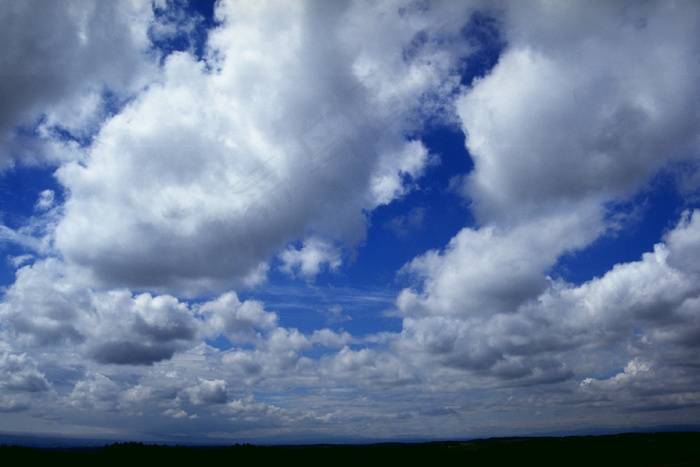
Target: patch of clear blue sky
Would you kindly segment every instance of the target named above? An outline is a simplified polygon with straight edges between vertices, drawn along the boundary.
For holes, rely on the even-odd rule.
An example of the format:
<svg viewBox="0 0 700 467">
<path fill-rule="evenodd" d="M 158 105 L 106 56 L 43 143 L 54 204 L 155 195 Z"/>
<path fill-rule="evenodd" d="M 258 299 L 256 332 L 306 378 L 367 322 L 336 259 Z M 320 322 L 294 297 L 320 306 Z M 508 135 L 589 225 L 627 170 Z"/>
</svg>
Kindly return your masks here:
<svg viewBox="0 0 700 467">
<path fill-rule="evenodd" d="M 192 10 L 196 12 L 202 16 L 204 21 L 204 27 L 208 29 L 212 27 L 215 23 L 214 18 L 214 6 L 217 0 L 189 0 L 189 5 Z"/>
</svg>

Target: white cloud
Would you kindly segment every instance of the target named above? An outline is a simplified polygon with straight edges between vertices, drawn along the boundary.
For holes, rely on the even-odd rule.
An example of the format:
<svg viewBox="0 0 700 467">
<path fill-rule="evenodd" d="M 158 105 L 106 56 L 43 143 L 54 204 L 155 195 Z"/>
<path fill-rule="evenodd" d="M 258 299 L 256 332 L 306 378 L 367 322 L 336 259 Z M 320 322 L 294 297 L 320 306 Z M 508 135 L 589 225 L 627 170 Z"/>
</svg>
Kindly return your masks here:
<svg viewBox="0 0 700 467">
<path fill-rule="evenodd" d="M 83 93 L 93 96 L 106 87 L 118 93 L 129 93 L 144 83 L 144 77 L 150 74 L 147 55 L 149 44 L 147 33 L 152 14 L 150 2 L 95 2 L 76 0 L 58 3 L 39 0 L 30 0 L 21 2 L 3 2 L 0 6 L 0 38 L 6 46 L 0 60 L 3 78 L 0 87 L 0 170 L 13 164 L 16 157 L 28 161 L 45 158 L 63 160 L 66 155 L 45 147 L 46 154 L 37 156 L 35 152 L 39 148 L 28 139 L 20 136 L 15 131 L 18 126 L 32 127 L 44 113 L 50 122 L 56 122 L 64 116 L 73 116 L 64 122 L 67 128 L 73 129 L 94 124 L 95 102 L 92 96 L 86 100 Z"/>
<path fill-rule="evenodd" d="M 685 211 L 683 214 L 678 226 L 665 235 L 665 241 L 669 246 L 669 263 L 681 271 L 689 275 L 693 276 L 700 273 L 700 266 L 695 259 L 700 257 L 700 242 L 698 238 L 700 231 L 700 216 L 697 211 Z"/>
<path fill-rule="evenodd" d="M 105 285 L 145 288 L 189 294 L 241 286 L 244 278 L 290 241 L 316 231 L 320 237 L 353 246 L 365 236 L 365 211 L 406 193 L 405 183 L 418 176 L 430 159 L 421 142 L 403 140 L 411 109 L 417 108 L 418 98 L 452 76 L 452 59 L 432 43 L 413 44 L 415 54 L 407 63 L 391 63 L 431 77 L 384 73 L 384 58 L 400 54 L 438 12 L 414 10 L 398 14 L 395 6 L 385 11 L 401 32 L 398 40 L 382 30 L 376 31 L 389 49 L 370 48 L 364 33 L 374 25 L 357 23 L 356 16 L 369 17 L 378 6 L 357 4 L 347 10 L 342 5 L 266 4 L 221 2 L 216 9 L 221 25 L 210 33 L 206 63 L 184 53 L 173 53 L 165 60 L 162 78 L 102 128 L 83 163 L 65 164 L 58 172 L 59 181 L 71 192 L 56 232 L 56 246 L 69 261 L 85 266 Z M 316 268 L 308 253 L 300 256 L 303 275 L 313 276 Z M 361 40 L 343 41 L 348 33 Z M 426 65 L 434 57 L 440 67 Z M 447 29 L 440 34 L 458 34 Z"/>
<path fill-rule="evenodd" d="M 700 333 L 700 322 L 696 319 L 700 295 L 696 269 L 678 269 L 670 260 L 676 251 L 695 248 L 700 242 L 698 211 L 683 217 L 681 221 L 652 252 L 646 253 L 639 261 L 618 265 L 603 276 L 575 286 L 559 281 L 546 280 L 540 287 L 530 288 L 530 299 L 513 302 L 519 295 L 510 293 L 506 307 L 500 299 L 485 294 L 491 289 L 482 267 L 468 255 L 458 256 L 465 271 L 481 271 L 480 276 L 469 277 L 449 261 L 452 250 L 443 257 L 431 257 L 434 263 L 430 280 L 443 281 L 448 272 L 456 274 L 454 280 L 462 280 L 463 288 L 427 286 L 423 297 L 404 290 L 398 301 L 399 308 L 411 315 L 404 319 L 402 336 L 394 342 L 397 354 L 423 368 L 441 367 L 465 370 L 483 378 L 472 379 L 471 385 L 490 385 L 505 381 L 515 385 L 563 381 L 591 374 L 581 387 L 608 389 L 652 368 L 666 368 L 664 384 L 669 385 L 669 394 L 675 391 L 688 392 L 688 382 L 697 378 L 689 368 L 697 364 L 697 337 Z M 595 376 L 609 374 L 622 366 L 626 369 L 608 382 L 598 384 Z M 507 288 L 513 279 L 503 272 L 503 287 Z M 648 377 L 655 381 L 660 374 L 653 372 Z M 417 311 L 411 308 L 416 302 L 422 307 Z M 541 277 L 541 272 L 533 271 L 532 277 Z"/>
<path fill-rule="evenodd" d="M 188 416 L 187 412 L 181 409 L 171 409 L 164 410 L 163 414 L 174 418 L 177 419 L 187 418 Z"/>
<path fill-rule="evenodd" d="M 215 337 L 222 333 L 233 343 L 238 344 L 253 342 L 258 338 L 258 332 L 274 329 L 277 325 L 278 318 L 275 313 L 265 311 L 261 302 L 249 300 L 241 303 L 235 293 L 229 292 L 211 301 L 204 303 L 197 308 L 197 313 L 204 318 L 204 334 L 208 337 Z"/>
<path fill-rule="evenodd" d="M 74 282 L 60 279 L 65 271 L 57 260 L 47 260 L 45 261 L 36 261 L 31 265 L 22 266 L 16 273 L 16 281 L 5 293 L 3 301 L 0 305 L 0 315 L 4 324 L 3 331 L 16 346 L 29 349 L 36 346 L 50 345 L 66 341 L 80 343 L 85 339 L 79 327 L 82 310 L 89 307 L 91 294 L 79 284 L 77 278 L 73 277 Z M 31 309 L 30 313 L 24 312 Z"/>
<path fill-rule="evenodd" d="M 69 397 L 69 404 L 79 409 L 86 410 L 96 408 L 100 410 L 115 410 L 118 406 L 120 388 L 118 384 L 103 374 L 90 372 L 86 376 L 86 378 L 77 382 L 74 387 Z"/>
<path fill-rule="evenodd" d="M 21 218 L 19 225 L 13 228 L 0 224 L 0 241 L 18 246 L 34 254 L 47 255 L 56 253 L 53 243 L 53 232 L 60 219 L 61 207 L 55 204 L 55 193 L 51 190 L 45 190 L 39 193 L 38 199 L 34 206 L 34 215 Z"/>
<path fill-rule="evenodd" d="M 169 295 L 133 294 L 127 290 L 95 291 L 86 286 L 76 271 L 53 259 L 36 261 L 31 265 L 22 267 L 17 273 L 17 280 L 6 292 L 0 307 L 4 335 L 18 348 L 33 349 L 48 347 L 61 352 L 74 346 L 74 350 L 97 362 L 131 365 L 150 365 L 156 362 L 169 359 L 177 352 L 189 349 L 201 338 L 214 338 L 224 334 L 233 344 L 259 343 L 260 333 L 276 329 L 277 316 L 264 310 L 260 302 L 248 301 L 240 302 L 235 293 L 228 293 L 209 301 L 192 306 Z"/>
<path fill-rule="evenodd" d="M 198 404 L 221 404 L 227 401 L 226 389 L 227 385 L 226 381 L 219 379 L 215 380 L 201 380 L 198 385 L 188 389 L 188 392 L 193 403 Z"/>
<path fill-rule="evenodd" d="M 406 185 L 404 178 L 415 179 L 421 176 L 423 171 L 427 165 L 438 163 L 436 156 L 430 156 L 424 145 L 419 141 L 411 141 L 403 148 L 401 154 L 388 154 L 379 161 L 379 169 L 374 175 L 371 184 L 372 193 L 378 205 L 387 204 L 393 200 L 404 195 L 412 187 Z"/>
<path fill-rule="evenodd" d="M 514 2 L 509 5 L 503 30 L 509 45 L 491 73 L 467 89 L 457 105 L 470 153 L 474 159 L 475 169 L 467 178 L 467 191 L 481 220 L 518 220 L 554 210 L 575 209 L 575 204 L 587 198 L 603 201 L 611 197 L 628 195 L 670 160 L 696 155 L 700 123 L 693 102 L 697 100 L 700 90 L 694 77 L 698 75 L 698 9 L 685 2 L 652 2 L 636 8 L 621 3 L 599 4 L 584 3 L 553 5 L 541 1 L 530 5 Z"/>
<path fill-rule="evenodd" d="M 315 330 L 310 339 L 312 343 L 317 343 L 328 348 L 341 348 L 351 343 L 353 339 L 351 335 L 346 332 L 336 333 L 329 329 L 322 329 L 320 330 Z"/>
<path fill-rule="evenodd" d="M 335 323 L 339 322 L 352 320 L 352 316 L 344 315 L 343 312 L 343 307 L 339 305 L 334 305 L 329 307 L 325 310 L 319 310 L 319 312 L 323 314 L 327 323 Z"/>
<path fill-rule="evenodd" d="M 483 227 L 477 230 L 466 228 L 460 231 L 450 242 L 443 252 L 431 251 L 413 260 L 405 266 L 402 271 L 418 278 L 420 287 L 416 289 L 405 289 L 398 297 L 397 304 L 401 312 L 410 316 L 429 314 L 462 316 L 487 315 L 503 312 L 511 312 L 528 300 L 535 299 L 547 286 L 545 273 L 557 260 L 562 253 L 582 247 L 601 232 L 601 221 L 594 212 L 585 217 L 578 215 L 568 215 L 527 223 L 514 228 Z"/>
<path fill-rule="evenodd" d="M 400 387 L 417 381 L 418 375 L 413 367 L 405 363 L 402 359 L 388 352 L 378 352 L 372 349 L 364 348 L 357 350 L 352 350 L 349 346 L 345 346 L 335 354 L 323 357 L 320 361 L 320 370 L 331 380 L 341 385 L 350 384 L 355 387 L 373 389 L 382 389 Z"/>
<path fill-rule="evenodd" d="M 669 374 L 679 386 L 695 378 L 683 366 L 695 363 L 693 338 L 697 335 L 697 321 L 693 316 L 698 290 L 695 284 L 696 215 L 689 214 L 641 261 L 618 265 L 602 277 L 577 286 L 549 279 L 546 274 L 562 254 L 582 249 L 610 229 L 619 228 L 618 220 L 607 211 L 610 202 L 628 199 L 660 169 L 683 158 L 696 158 L 700 123 L 692 103 L 700 89 L 690 76 L 697 76 L 697 25 L 698 10 L 685 4 L 651 3 L 638 9 L 614 4 L 524 4 L 508 3 L 502 31 L 508 43 L 495 68 L 464 91 L 456 107 L 476 167 L 466 177 L 465 191 L 481 225 L 461 230 L 442 251 L 430 251 L 412 260 L 402 270 L 416 281 L 397 296 L 397 308 L 404 316 L 402 335 L 392 343 L 395 352 L 432 382 L 439 376 L 445 387 L 465 372 L 472 377 L 464 384 L 470 388 L 565 383 L 576 376 L 609 374 L 637 356 L 652 365 L 673 367 Z"/>
<path fill-rule="evenodd" d="M 43 211 L 53 207 L 55 200 L 55 191 L 46 189 L 42 191 L 39 196 L 39 198 L 36 203 L 35 208 L 37 210 Z"/>
<path fill-rule="evenodd" d="M 99 295 L 94 304 L 95 321 L 89 336 L 89 354 L 99 362 L 104 363 L 131 364 L 148 364 L 170 358 L 176 351 L 190 346 L 198 331 L 198 325 L 187 305 L 170 296 L 161 296 L 153 297 L 148 294 L 141 294 L 134 297 L 127 291 L 112 291 L 107 296 Z M 83 318 L 84 322 L 90 323 L 89 319 Z"/>
<path fill-rule="evenodd" d="M 5 392 L 41 392 L 49 390 L 50 384 L 43 373 L 38 370 L 36 361 L 25 354 L 14 354 L 2 349 L 0 355 L 0 388 Z"/>
<path fill-rule="evenodd" d="M 279 269 L 292 276 L 298 275 L 308 280 L 313 279 L 320 273 L 324 264 L 326 264 L 328 269 L 332 271 L 337 270 L 342 264 L 341 250 L 333 245 L 314 237 L 305 240 L 302 247 L 298 250 L 291 246 L 278 255 L 283 264 Z"/>
</svg>

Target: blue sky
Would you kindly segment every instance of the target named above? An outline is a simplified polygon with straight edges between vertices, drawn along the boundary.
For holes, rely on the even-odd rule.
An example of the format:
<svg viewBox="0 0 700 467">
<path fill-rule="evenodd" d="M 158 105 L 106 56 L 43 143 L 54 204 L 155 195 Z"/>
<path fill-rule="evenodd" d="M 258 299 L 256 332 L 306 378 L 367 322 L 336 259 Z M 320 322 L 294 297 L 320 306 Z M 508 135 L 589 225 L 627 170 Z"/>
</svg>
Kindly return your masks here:
<svg viewBox="0 0 700 467">
<path fill-rule="evenodd" d="M 700 317 L 699 98 L 700 7 L 694 2 L 490 2 L 472 1 L 312 2 L 181 1 L 101 2 L 0 2 L 0 36 L 7 45 L 0 54 L 0 286 L 0 433 L 206 444 L 388 441 L 621 431 L 698 425 Z"/>
</svg>

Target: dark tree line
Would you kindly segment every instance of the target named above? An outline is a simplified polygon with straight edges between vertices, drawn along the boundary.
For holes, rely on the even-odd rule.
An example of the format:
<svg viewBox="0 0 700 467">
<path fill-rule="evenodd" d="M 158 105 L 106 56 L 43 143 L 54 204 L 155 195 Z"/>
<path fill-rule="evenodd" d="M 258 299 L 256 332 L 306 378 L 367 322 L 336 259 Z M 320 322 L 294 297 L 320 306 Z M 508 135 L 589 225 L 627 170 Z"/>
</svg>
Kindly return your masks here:
<svg viewBox="0 0 700 467">
<path fill-rule="evenodd" d="M 173 462 L 180 464 L 187 462 L 227 462 L 231 464 L 242 462 L 287 462 L 294 461 L 320 463 L 354 462 L 391 463 L 412 461 L 430 464 L 452 462 L 458 462 L 464 465 L 615 465 L 656 466 L 669 465 L 700 466 L 700 432 L 680 433 L 629 434 L 605 436 L 521 438 L 498 438 L 464 441 L 406 444 L 392 443 L 365 445 L 258 446 L 247 444 L 224 447 L 195 447 L 148 444 L 133 442 L 112 444 L 101 448 L 67 449 L 40 449 L 17 446 L 0 446 L 0 458 L 10 460 L 33 461 L 70 462 L 74 465 L 94 465 L 101 462 L 128 462 L 127 467 L 156 463 Z"/>
</svg>

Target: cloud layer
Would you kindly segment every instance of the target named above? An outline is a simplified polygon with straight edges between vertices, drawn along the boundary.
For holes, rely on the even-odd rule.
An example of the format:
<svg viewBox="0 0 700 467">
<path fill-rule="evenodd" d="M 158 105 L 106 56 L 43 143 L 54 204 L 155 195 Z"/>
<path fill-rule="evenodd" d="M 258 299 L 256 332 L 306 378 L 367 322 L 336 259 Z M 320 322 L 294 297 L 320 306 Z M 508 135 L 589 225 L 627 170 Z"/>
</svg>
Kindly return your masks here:
<svg viewBox="0 0 700 467">
<path fill-rule="evenodd" d="M 700 77 L 700 8 L 693 2 L 276 2 L 216 2 L 211 29 L 182 2 L 57 3 L 0 3 L 0 35 L 10 47 L 0 55 L 5 80 L 0 85 L 0 164 L 4 178 L 35 164 L 55 173 L 56 187 L 38 186 L 22 227 L 1 220 L 0 235 L 15 279 L 3 289 L 0 317 L 0 430 L 45 431 L 58 422 L 66 434 L 167 439 L 180 432 L 199 442 L 288 441 L 465 437 L 697 423 L 699 414 L 700 276 L 700 210 L 697 205 Z M 617 264 L 574 284 L 556 274 L 563 257 L 584 257 L 591 248 L 640 221 L 638 199 L 662 173 L 676 198 L 674 223 L 633 261 Z M 476 221 L 450 233 L 450 241 L 406 259 L 391 290 L 360 291 L 347 282 L 378 230 L 394 234 L 396 255 L 415 229 L 440 231 L 432 222 L 439 203 L 455 203 L 454 192 Z M 467 173 L 448 173 L 438 191 L 436 175 L 454 166 L 452 153 L 433 150 L 427 137 L 437 127 L 460 133 L 474 167 Z M 266 303 L 279 283 L 286 296 Z M 395 296 L 389 307 L 380 297 Z"/>
</svg>

